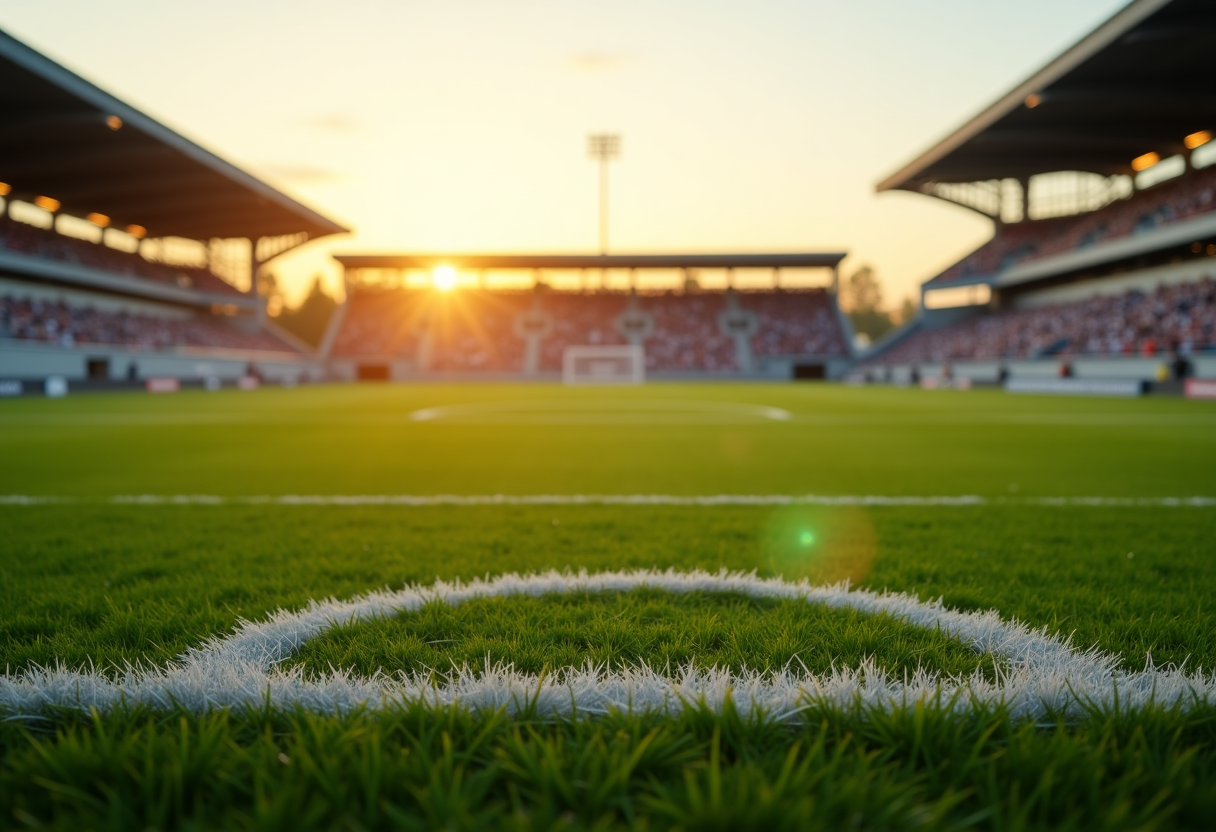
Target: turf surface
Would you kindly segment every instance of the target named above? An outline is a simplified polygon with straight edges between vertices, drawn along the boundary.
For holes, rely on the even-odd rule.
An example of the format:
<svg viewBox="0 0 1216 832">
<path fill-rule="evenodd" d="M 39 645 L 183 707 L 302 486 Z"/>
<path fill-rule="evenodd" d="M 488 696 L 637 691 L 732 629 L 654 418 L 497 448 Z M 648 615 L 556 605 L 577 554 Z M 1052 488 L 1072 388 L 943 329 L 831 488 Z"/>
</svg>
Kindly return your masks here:
<svg viewBox="0 0 1216 832">
<path fill-rule="evenodd" d="M 653 590 L 611 594 L 583 593 L 562 596 L 482 599 L 455 607 L 434 603 L 414 613 L 340 626 L 305 644 L 297 656 L 298 664 L 311 670 L 346 669 L 367 677 L 379 671 L 413 674 L 510 663 L 521 672 L 539 674 L 555 668 L 592 666 L 609 668 L 636 667 L 641 660 L 654 669 L 674 671 L 685 666 L 730 668 L 734 671 L 774 671 L 789 666 L 824 673 L 839 665 L 856 666 L 869 657 L 898 676 L 911 673 L 920 667 L 947 674 L 968 676 L 994 662 L 939 632 L 924 630 L 890 618 L 794 601 L 779 601 L 713 593 L 679 595 Z"/>
<path fill-rule="evenodd" d="M 1176 400 L 1090 400 L 817 386 L 682 385 L 619 391 L 438 385 L 296 389 L 167 396 L 95 396 L 0 402 L 0 493 L 75 500 L 0 508 L 0 662 L 12 672 L 38 664 L 160 663 L 243 619 L 328 596 L 346 597 L 387 585 L 549 568 L 726 567 L 914 592 L 967 609 L 991 609 L 1116 653 L 1137 668 L 1146 659 L 1212 667 L 1216 660 L 1216 509 L 1209 507 L 1039 505 L 1033 498 L 1216 496 L 1216 406 Z M 1216 806 L 1212 713 L 1109 714 L 1054 727 L 1021 724 L 996 712 L 952 720 L 931 706 L 890 716 L 826 713 L 793 730 L 691 712 L 679 723 L 625 715 L 588 723 L 408 713 L 327 718 L 276 712 L 208 716 L 126 713 L 4 724 L 0 783 L 5 823 L 125 829 L 146 826 L 293 828 L 637 826 L 793 828 L 1201 828 Z M 682 660 L 771 667 L 794 655 L 854 663 L 860 654 L 957 670 L 978 658 L 892 622 L 703 599 L 501 600 L 347 628 L 306 645 L 301 662 L 394 670 L 481 658 L 537 664 Z M 642 506 L 296 506 L 240 502 L 247 496 L 433 494 L 685 494 L 978 495 L 985 505 L 821 508 Z M 135 505 L 109 502 L 118 495 L 183 495 L 230 497 L 223 504 Z M 480 403 L 472 414 L 418 423 L 408 415 L 422 407 Z M 763 405 L 791 413 L 784 421 L 718 407 L 724 403 Z"/>
</svg>

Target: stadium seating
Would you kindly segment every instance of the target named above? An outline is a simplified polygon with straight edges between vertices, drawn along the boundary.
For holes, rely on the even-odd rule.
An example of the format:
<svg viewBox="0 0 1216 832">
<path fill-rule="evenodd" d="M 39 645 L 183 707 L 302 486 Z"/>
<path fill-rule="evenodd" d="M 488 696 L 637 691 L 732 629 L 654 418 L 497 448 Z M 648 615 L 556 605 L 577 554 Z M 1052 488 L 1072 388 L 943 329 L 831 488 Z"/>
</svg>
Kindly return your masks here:
<svg viewBox="0 0 1216 832">
<path fill-rule="evenodd" d="M 335 357 L 375 356 L 388 358 L 413 356 L 418 348 L 418 338 L 423 296 L 419 293 L 396 291 L 380 291 L 362 290 L 348 299 L 345 315 L 334 342 L 332 353 Z"/>
<path fill-rule="evenodd" d="M 414 358 L 418 356 L 424 336 L 429 333 L 432 339 L 430 369 L 440 371 L 473 371 L 492 372 L 517 371 L 522 364 L 523 342 L 514 332 L 514 317 L 530 305 L 530 295 L 522 293 L 495 293 L 470 290 L 451 295 L 405 290 L 365 290 L 351 296 L 332 351 L 334 357 Z"/>
<path fill-rule="evenodd" d="M 482 291 L 448 295 L 433 296 L 426 307 L 427 325 L 433 334 L 432 355 L 429 369 L 444 372 L 516 372 L 523 364 L 524 342 L 514 331 L 514 319 L 531 305 L 530 296 L 522 292 L 496 293 Z"/>
<path fill-rule="evenodd" d="M 653 335 L 644 342 L 647 370 L 709 371 L 714 372 L 738 369 L 734 341 L 721 333 L 718 324 L 718 314 L 726 308 L 723 294 L 698 294 L 684 295 L 672 293 L 641 298 L 638 307 L 654 317 L 655 326 Z"/>
<path fill-rule="evenodd" d="M 1050 355 L 1151 355 L 1176 350 L 1182 354 L 1216 350 L 1216 284 L 1210 276 L 1198 281 L 1159 287 L 1150 293 L 1134 291 L 1075 302 L 981 314 L 950 325 L 916 332 L 881 355 L 874 363 L 893 364 L 970 359 L 1029 358 Z"/>
<path fill-rule="evenodd" d="M 525 342 L 514 326 L 519 315 L 537 307 L 553 324 L 540 341 L 539 370 L 559 371 L 565 349 L 577 345 L 616 345 L 628 342 L 617 326 L 617 319 L 632 306 L 653 322 L 653 331 L 643 340 L 648 370 L 664 372 L 730 372 L 739 369 L 735 341 L 720 330 L 719 316 L 729 308 L 725 292 L 629 294 L 618 292 L 499 292 L 469 289 L 447 295 L 428 291 L 362 289 L 352 294 L 332 351 L 333 357 L 417 357 L 423 332 L 431 331 L 428 369 L 438 371 L 519 372 L 523 366 Z M 760 326 L 752 340 L 753 354 L 760 356 L 793 355 L 848 356 L 848 348 L 827 293 L 820 290 L 739 293 L 739 307 L 756 314 Z"/>
<path fill-rule="evenodd" d="M 1086 247 L 1097 243 L 1148 231 L 1158 227 L 1216 210 L 1216 165 L 1135 194 L 1099 210 L 1075 216 L 1010 224 L 999 227 L 993 239 L 934 278 L 933 283 L 942 284 L 970 277 L 993 275 L 1022 262 Z"/>
<path fill-rule="evenodd" d="M 200 318 L 178 319 L 126 313 L 104 312 L 91 307 L 73 307 L 60 302 L 18 299 L 5 295 L 0 297 L 0 337 L 55 344 L 66 347 L 89 344 L 122 346 L 143 349 L 163 349 L 182 346 L 236 349 L 286 351 L 292 348 L 268 333 L 243 331 L 218 320 Z"/>
<path fill-rule="evenodd" d="M 541 342 L 541 370 L 561 370 L 564 351 L 567 347 L 581 345 L 620 345 L 628 342 L 616 328 L 615 319 L 627 309 L 628 297 L 620 293 L 575 293 L 549 292 L 544 295 L 543 308 L 553 316 L 554 326 L 552 333 Z"/>
<path fill-rule="evenodd" d="M 73 238 L 16 221 L 0 213 L 0 251 L 8 251 L 82 266 L 113 274 L 150 280 L 165 284 L 216 294 L 242 295 L 239 290 L 204 269 L 159 264 L 146 260 L 140 255 L 116 250 L 107 246 Z"/>
<path fill-rule="evenodd" d="M 759 318 L 759 328 L 752 338 L 752 349 L 755 355 L 819 355 L 846 356 L 848 352 L 844 334 L 837 324 L 829 296 L 823 291 L 777 291 L 770 293 L 749 293 L 740 296 L 742 308 L 755 311 Z"/>
</svg>

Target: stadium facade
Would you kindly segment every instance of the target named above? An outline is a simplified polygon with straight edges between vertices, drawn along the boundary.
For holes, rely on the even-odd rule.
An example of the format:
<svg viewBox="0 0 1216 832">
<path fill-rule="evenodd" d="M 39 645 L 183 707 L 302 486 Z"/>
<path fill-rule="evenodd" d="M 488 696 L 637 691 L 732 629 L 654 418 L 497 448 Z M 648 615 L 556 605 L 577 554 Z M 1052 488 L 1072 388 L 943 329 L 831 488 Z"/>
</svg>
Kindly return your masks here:
<svg viewBox="0 0 1216 832">
<path fill-rule="evenodd" d="M 0 387 L 6 395 L 40 390 L 47 377 L 58 377 L 77 388 L 143 386 L 151 378 L 214 385 L 251 377 L 285 381 L 323 378 L 325 366 L 314 351 L 268 321 L 257 288 L 257 274 L 270 260 L 312 239 L 347 230 L 209 152 L 0 31 Z"/>
<path fill-rule="evenodd" d="M 1181 376 L 1216 378 L 1216 102 L 1211 83 L 1211 56 L 1216 54 L 1216 4 L 1202 0 L 1135 0 L 1059 57 L 877 186 L 879 191 L 903 190 L 947 200 L 984 215 L 994 223 L 993 239 L 922 285 L 922 314 L 864 355 L 860 377 L 898 382 L 964 379 L 977 382 L 1055 378 L 1140 380 L 1178 386 Z"/>
</svg>

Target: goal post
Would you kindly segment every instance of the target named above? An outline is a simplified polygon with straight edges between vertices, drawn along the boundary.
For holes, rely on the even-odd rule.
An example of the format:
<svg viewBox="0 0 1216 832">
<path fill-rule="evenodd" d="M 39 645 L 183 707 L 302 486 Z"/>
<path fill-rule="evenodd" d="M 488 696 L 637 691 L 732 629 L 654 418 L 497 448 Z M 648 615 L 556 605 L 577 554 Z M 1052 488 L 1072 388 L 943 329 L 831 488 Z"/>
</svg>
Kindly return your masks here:
<svg viewBox="0 0 1216 832">
<path fill-rule="evenodd" d="M 563 382 L 568 385 L 637 385 L 644 383 L 644 351 L 640 345 L 589 346 L 569 346 L 563 352 Z"/>
</svg>

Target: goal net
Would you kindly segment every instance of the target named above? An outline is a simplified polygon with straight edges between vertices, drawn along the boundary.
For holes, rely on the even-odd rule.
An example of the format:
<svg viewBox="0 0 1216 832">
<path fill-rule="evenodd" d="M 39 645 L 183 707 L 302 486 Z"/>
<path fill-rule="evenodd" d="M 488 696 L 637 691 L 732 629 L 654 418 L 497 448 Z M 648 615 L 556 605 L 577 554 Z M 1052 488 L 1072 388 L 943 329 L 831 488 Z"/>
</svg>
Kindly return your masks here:
<svg viewBox="0 0 1216 832">
<path fill-rule="evenodd" d="M 644 380 L 644 353 L 642 347 L 637 345 L 615 346 L 573 346 L 566 348 L 563 354 L 563 380 L 566 385 L 610 384 L 642 384 Z"/>
</svg>

